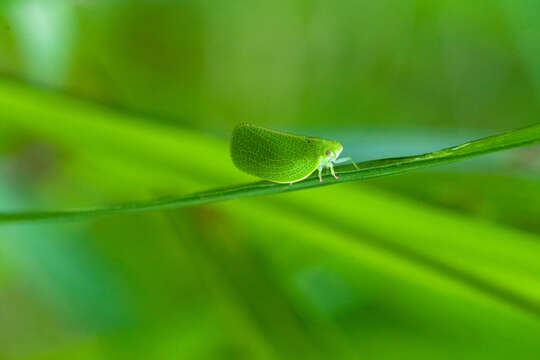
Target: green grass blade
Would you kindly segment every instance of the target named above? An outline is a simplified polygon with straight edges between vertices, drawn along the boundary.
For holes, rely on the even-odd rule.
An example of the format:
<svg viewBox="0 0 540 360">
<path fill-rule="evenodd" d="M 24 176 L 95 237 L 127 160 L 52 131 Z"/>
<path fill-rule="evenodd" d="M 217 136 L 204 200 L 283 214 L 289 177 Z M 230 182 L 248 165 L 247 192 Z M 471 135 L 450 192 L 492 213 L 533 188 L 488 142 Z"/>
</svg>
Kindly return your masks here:
<svg viewBox="0 0 540 360">
<path fill-rule="evenodd" d="M 189 206 L 260 195 L 294 191 L 311 188 L 396 174 L 424 167 L 454 162 L 490 153 L 540 142 L 540 124 L 527 127 L 507 132 L 469 142 L 456 146 L 429 153 L 413 156 L 375 160 L 358 163 L 359 169 L 355 169 L 351 166 L 340 166 L 335 169 L 339 176 L 338 181 L 327 175 L 320 183 L 315 175 L 294 185 L 265 182 L 258 182 L 211 190 L 178 197 L 130 203 L 97 208 L 77 209 L 62 211 L 45 211 L 11 212 L 0 213 L 0 223 L 51 220 L 60 220 L 77 219 L 116 214 L 185 207 Z"/>
</svg>

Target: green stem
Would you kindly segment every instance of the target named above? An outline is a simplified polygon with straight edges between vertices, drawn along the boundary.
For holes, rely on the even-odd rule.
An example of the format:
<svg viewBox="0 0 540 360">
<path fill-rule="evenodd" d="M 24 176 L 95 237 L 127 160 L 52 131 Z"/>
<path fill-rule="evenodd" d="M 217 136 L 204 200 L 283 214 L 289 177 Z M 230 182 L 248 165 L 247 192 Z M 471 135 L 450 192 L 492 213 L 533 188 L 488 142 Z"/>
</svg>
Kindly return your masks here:
<svg viewBox="0 0 540 360">
<path fill-rule="evenodd" d="M 383 159 L 358 163 L 359 169 L 349 166 L 340 166 L 335 168 L 339 176 L 338 180 L 328 176 L 324 177 L 321 183 L 315 175 L 303 181 L 292 185 L 272 183 L 264 181 L 210 190 L 198 193 L 171 198 L 137 202 L 94 208 L 57 211 L 29 211 L 0 213 L 0 223 L 29 222 L 51 220 L 70 220 L 96 217 L 100 216 L 177 208 L 260 195 L 294 191 L 305 189 L 373 178 L 401 173 L 424 167 L 454 162 L 486 154 L 532 144 L 540 142 L 540 124 L 484 138 L 452 147 L 421 155 L 396 158 Z"/>
</svg>

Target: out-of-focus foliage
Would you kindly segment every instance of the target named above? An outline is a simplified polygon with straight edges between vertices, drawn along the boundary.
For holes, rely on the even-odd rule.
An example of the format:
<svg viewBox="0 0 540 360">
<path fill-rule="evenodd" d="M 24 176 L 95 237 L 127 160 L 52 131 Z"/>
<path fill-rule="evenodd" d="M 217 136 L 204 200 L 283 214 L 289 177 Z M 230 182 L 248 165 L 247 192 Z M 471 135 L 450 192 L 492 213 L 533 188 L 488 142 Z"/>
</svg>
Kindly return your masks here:
<svg viewBox="0 0 540 360">
<path fill-rule="evenodd" d="M 358 122 L 472 127 L 521 125 L 531 123 L 531 114 L 537 112 L 540 71 L 535 62 L 535 42 L 531 38 L 540 28 L 532 14 L 538 6 L 529 1 L 528 6 L 507 1 L 419 1 L 412 3 L 395 0 L 370 2 L 344 1 L 242 1 L 238 2 L 164 1 L 69 1 L 7 0 L 2 3 L 0 67 L 5 71 L 53 84 L 60 83 L 71 91 L 106 102 L 168 118 L 172 121 L 222 133 L 241 120 L 282 126 L 323 124 L 344 125 Z"/>
<path fill-rule="evenodd" d="M 286 358 L 341 359 L 530 359 L 540 352 L 540 210 L 538 146 L 439 169 L 373 181 L 183 209 L 64 224 L 5 225 L 0 227 L 0 357 L 8 359 L 282 359 Z M 232 126 L 241 120 L 340 140 L 343 133 L 346 152 L 357 156 L 395 156 L 432 150 L 487 134 L 538 122 L 540 73 L 537 60 L 538 6 L 533 2 L 488 1 L 346 2 L 317 1 L 215 2 L 185 1 L 63 1 L 13 0 L 0 3 L 0 95 L 0 210 L 61 208 L 100 205 L 179 194 L 254 180 L 234 169 L 228 157 L 227 136 Z M 67 93 L 59 96 L 31 88 L 40 86 Z"/>
</svg>

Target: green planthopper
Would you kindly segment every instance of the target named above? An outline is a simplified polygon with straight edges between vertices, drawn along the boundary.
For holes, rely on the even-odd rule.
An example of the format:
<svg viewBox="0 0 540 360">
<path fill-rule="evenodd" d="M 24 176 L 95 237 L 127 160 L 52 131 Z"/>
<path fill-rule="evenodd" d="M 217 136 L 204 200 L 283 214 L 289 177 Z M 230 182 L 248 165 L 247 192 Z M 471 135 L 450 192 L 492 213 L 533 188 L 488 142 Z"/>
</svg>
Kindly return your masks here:
<svg viewBox="0 0 540 360">
<path fill-rule="evenodd" d="M 247 173 L 273 182 L 290 184 L 304 180 L 317 169 L 320 182 L 322 179 L 322 170 L 328 168 L 334 178 L 339 179 L 334 170 L 334 164 L 351 161 L 356 168 L 356 164 L 349 158 L 338 158 L 344 148 L 339 142 L 327 139 L 293 134 L 264 128 L 259 126 L 248 124 L 240 124 L 233 131 L 230 147 L 231 155 L 233 162 L 237 168 Z"/>
</svg>

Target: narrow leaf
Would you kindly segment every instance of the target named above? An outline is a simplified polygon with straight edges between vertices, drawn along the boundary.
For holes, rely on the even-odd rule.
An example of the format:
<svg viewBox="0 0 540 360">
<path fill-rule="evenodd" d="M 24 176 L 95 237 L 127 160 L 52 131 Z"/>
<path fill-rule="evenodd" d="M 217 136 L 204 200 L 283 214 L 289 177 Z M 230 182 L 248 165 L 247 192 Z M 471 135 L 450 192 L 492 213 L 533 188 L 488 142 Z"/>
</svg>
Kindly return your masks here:
<svg viewBox="0 0 540 360">
<path fill-rule="evenodd" d="M 454 162 L 490 153 L 532 144 L 540 142 L 540 124 L 507 132 L 429 153 L 413 156 L 383 159 L 363 162 L 358 164 L 359 169 L 349 166 L 340 166 L 335 169 L 339 176 L 338 181 L 327 175 L 320 183 L 315 175 L 303 181 L 293 185 L 272 183 L 264 181 L 210 190 L 198 193 L 177 197 L 138 202 L 95 208 L 66 210 L 62 211 L 44 211 L 10 212 L 0 213 L 0 223 L 24 222 L 50 220 L 63 220 L 87 218 L 115 214 L 121 214 L 155 210 L 177 208 L 260 195 L 294 191 L 311 188 L 396 174 L 424 167 Z"/>
</svg>

